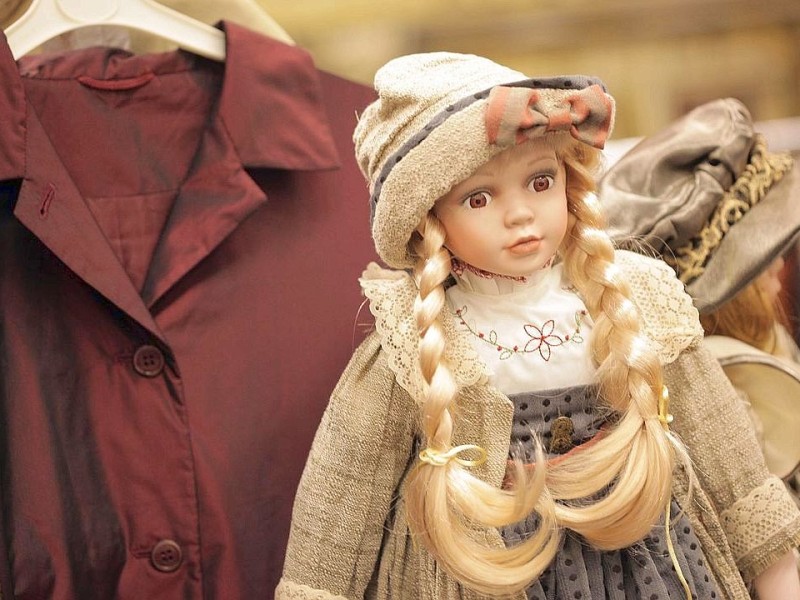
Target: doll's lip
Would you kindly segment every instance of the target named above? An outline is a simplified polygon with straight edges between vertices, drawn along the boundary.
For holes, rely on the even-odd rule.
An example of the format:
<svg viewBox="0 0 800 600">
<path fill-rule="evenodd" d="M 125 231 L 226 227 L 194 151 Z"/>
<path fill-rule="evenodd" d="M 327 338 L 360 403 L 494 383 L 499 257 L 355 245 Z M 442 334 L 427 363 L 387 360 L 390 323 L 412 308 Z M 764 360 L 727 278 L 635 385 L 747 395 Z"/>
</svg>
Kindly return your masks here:
<svg viewBox="0 0 800 600">
<path fill-rule="evenodd" d="M 541 244 L 541 238 L 534 236 L 527 236 L 517 240 L 506 248 L 512 253 L 518 255 L 526 255 L 537 251 Z"/>
</svg>

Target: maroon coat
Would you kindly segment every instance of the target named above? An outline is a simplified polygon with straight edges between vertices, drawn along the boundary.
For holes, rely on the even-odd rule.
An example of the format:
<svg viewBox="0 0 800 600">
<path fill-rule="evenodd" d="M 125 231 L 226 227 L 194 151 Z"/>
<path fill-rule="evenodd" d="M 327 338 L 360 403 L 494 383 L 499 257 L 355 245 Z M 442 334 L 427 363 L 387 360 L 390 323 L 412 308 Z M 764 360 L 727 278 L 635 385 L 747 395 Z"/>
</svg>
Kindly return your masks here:
<svg viewBox="0 0 800 600">
<path fill-rule="evenodd" d="M 227 23 L 227 61 L 221 65 L 184 52 L 136 56 L 117 50 L 97 48 L 15 62 L 0 35 L 0 512 L 0 586 L 3 596 L 27 599 L 269 599 L 280 575 L 294 493 L 315 428 L 332 388 L 363 331 L 355 324 L 361 300 L 356 277 L 374 254 L 368 228 L 368 192 L 354 161 L 351 137 L 356 115 L 373 97 L 370 89 L 316 70 L 305 52 Z"/>
</svg>

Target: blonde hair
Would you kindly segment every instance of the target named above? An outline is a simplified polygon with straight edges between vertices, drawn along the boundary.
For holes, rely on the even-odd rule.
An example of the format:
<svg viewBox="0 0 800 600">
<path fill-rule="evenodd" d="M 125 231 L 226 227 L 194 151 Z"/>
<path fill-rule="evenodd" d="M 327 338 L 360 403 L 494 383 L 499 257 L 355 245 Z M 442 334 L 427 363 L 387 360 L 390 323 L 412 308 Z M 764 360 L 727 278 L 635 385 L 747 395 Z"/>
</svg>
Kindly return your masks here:
<svg viewBox="0 0 800 600">
<path fill-rule="evenodd" d="M 700 321 L 706 335 L 725 335 L 745 342 L 767 353 L 774 353 L 776 345 L 775 327 L 778 323 L 786 325 L 787 319 L 778 300 L 773 302 L 761 289 L 758 283 L 754 280 L 728 301 L 715 310 L 700 316 Z"/>
<path fill-rule="evenodd" d="M 547 466 L 541 447 L 536 445 L 536 467 L 528 470 L 516 460 L 512 489 L 498 489 L 475 476 L 455 460 L 441 466 L 419 462 L 410 474 L 404 494 L 411 534 L 422 541 L 441 566 L 462 583 L 479 592 L 495 596 L 521 591 L 542 573 L 555 556 L 563 528 L 577 532 L 598 549 L 609 550 L 628 546 L 647 535 L 669 501 L 675 455 L 672 441 L 658 420 L 658 399 L 663 390 L 661 366 L 643 336 L 641 320 L 619 268 L 614 265 L 614 248 L 604 230 L 599 204 L 592 193 L 600 152 L 571 140 L 553 145 L 566 170 L 569 226 L 561 251 L 566 273 L 583 299 L 595 323 L 590 348 L 597 367 L 602 399 L 620 416 L 613 427 L 590 447 Z M 451 256 L 444 246 L 445 232 L 437 218 L 429 212 L 409 243 L 410 254 L 415 257 L 414 275 L 419 292 L 414 311 L 420 336 L 419 361 L 425 382 L 423 397 L 418 399 L 423 445 L 442 452 L 452 448 L 458 386 L 444 355 L 445 282 L 449 275 Z M 498 527 L 518 522 L 534 511 L 539 515 L 539 525 L 533 535 L 519 544 L 506 548 L 489 547 L 481 535 L 481 528 Z"/>
</svg>

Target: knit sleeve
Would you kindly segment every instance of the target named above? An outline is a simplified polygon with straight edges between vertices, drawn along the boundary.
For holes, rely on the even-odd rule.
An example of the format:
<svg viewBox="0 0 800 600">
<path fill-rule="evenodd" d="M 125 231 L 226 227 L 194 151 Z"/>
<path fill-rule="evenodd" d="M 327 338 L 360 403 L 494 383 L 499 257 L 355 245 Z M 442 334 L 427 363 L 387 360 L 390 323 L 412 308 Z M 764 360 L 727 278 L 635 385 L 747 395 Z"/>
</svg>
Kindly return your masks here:
<svg viewBox="0 0 800 600">
<path fill-rule="evenodd" d="M 678 359 L 665 367 L 665 380 L 670 390 L 671 410 L 674 416 L 673 429 L 687 447 L 701 490 L 711 501 L 738 569 L 746 581 L 751 580 L 800 542 L 800 513 L 780 480 L 769 473 L 746 410 L 718 363 L 704 345 L 700 345 L 684 351 Z"/>
<path fill-rule="evenodd" d="M 384 524 L 390 511 L 399 481 L 408 463 L 413 441 L 414 404 L 409 395 L 396 384 L 377 336 L 373 334 L 357 350 L 336 387 L 320 424 L 297 491 L 283 576 L 276 592 L 276 600 L 351 600 L 363 598 L 365 589 L 374 571 L 384 533 Z"/>
</svg>

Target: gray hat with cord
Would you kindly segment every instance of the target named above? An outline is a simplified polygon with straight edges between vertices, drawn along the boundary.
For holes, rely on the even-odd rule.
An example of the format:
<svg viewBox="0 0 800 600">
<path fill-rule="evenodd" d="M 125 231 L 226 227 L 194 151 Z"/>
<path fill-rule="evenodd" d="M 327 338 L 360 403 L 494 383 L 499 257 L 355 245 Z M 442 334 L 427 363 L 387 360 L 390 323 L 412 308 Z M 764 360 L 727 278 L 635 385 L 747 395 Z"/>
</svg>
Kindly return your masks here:
<svg viewBox="0 0 800 600">
<path fill-rule="evenodd" d="M 643 140 L 622 157 L 601 179 L 598 192 L 609 222 L 608 232 L 619 247 L 642 251 L 652 250 L 675 269 L 700 312 L 707 313 L 724 304 L 750 283 L 772 262 L 789 248 L 800 229 L 800 175 L 790 155 L 770 153 L 762 136 L 755 133 L 749 112 L 740 101 L 728 97 L 701 105 L 656 134 Z"/>
<path fill-rule="evenodd" d="M 596 148 L 602 148 L 613 124 L 614 102 L 598 79 L 581 76 L 529 79 L 523 74 L 478 56 L 443 52 L 404 56 L 390 61 L 375 74 L 375 86 L 379 96 L 360 116 L 354 135 L 357 160 L 369 184 L 371 196 L 372 232 L 378 254 L 389 266 L 407 269 L 414 264 L 406 248 L 413 231 L 438 199 L 495 155 L 509 147 L 535 137 L 554 134 L 567 135 Z"/>
</svg>

